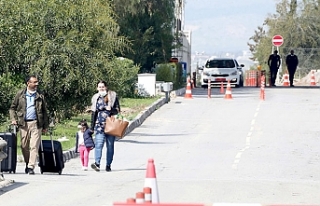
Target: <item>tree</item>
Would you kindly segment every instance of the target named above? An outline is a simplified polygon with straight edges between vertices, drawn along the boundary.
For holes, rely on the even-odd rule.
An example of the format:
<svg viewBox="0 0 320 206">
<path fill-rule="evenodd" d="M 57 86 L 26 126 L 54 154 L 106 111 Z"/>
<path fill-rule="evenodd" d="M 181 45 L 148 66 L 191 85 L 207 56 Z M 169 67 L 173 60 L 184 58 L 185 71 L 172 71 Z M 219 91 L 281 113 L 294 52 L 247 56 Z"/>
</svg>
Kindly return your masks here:
<svg viewBox="0 0 320 206">
<path fill-rule="evenodd" d="M 110 1 L 114 8 L 120 28 L 120 34 L 127 37 L 132 42 L 132 50 L 124 53 L 126 58 L 133 59 L 135 63 L 141 66 L 143 70 L 149 71 L 156 63 L 168 62 L 171 57 L 172 46 L 175 37 L 173 33 L 174 23 L 174 16 L 175 0 L 164 0 L 160 1 L 156 0 L 134 0 L 130 1 L 124 0 L 112 0 Z"/>
<path fill-rule="evenodd" d="M 280 54 L 287 54 L 292 49 L 294 49 L 300 60 L 299 66 L 301 71 L 307 73 L 310 69 L 319 68 L 320 64 L 318 61 L 319 57 L 319 51 L 320 41 L 317 34 L 320 32 L 320 22 L 318 17 L 320 13 L 318 8 L 319 4 L 319 0 L 310 0 L 302 1 L 299 5 L 296 0 L 283 0 L 277 4 L 276 13 L 266 18 L 264 25 L 268 28 L 264 29 L 258 28 L 258 31 L 249 39 L 254 42 L 248 44 L 255 58 L 260 62 L 265 62 L 271 51 L 271 38 L 277 34 L 281 34 L 284 39 L 284 43 L 280 48 Z M 262 30 L 266 32 L 262 35 Z"/>
<path fill-rule="evenodd" d="M 58 113 L 62 114 L 66 117 L 70 117 L 73 113 L 83 109 L 89 104 L 90 98 L 96 87 L 95 83 L 100 79 L 104 79 L 103 75 L 108 65 L 115 57 L 115 53 L 120 54 L 129 48 L 129 43 L 125 37 L 119 35 L 119 27 L 114 18 L 114 13 L 108 2 L 101 0 L 32 0 L 28 1 L 18 0 L 1 1 L 0 24 L 0 46 L 1 50 L 0 67 L 3 72 L 8 72 L 14 75 L 38 74 L 40 78 L 41 88 L 47 97 L 49 109 L 52 113 Z"/>
</svg>

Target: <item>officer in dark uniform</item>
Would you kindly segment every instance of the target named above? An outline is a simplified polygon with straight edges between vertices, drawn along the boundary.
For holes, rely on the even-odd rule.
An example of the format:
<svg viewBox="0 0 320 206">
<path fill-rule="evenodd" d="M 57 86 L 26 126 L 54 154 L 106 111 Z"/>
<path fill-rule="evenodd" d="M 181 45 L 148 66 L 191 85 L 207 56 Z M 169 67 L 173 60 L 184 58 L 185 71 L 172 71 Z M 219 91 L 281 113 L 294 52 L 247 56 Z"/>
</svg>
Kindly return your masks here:
<svg viewBox="0 0 320 206">
<path fill-rule="evenodd" d="M 270 69 L 271 82 L 271 86 L 275 86 L 275 82 L 277 75 L 278 70 L 280 66 L 281 62 L 280 55 L 279 57 L 278 52 L 276 49 L 273 54 L 270 55 L 268 61 L 268 65 Z"/>
<path fill-rule="evenodd" d="M 286 63 L 289 74 L 290 87 L 294 87 L 293 83 L 294 75 L 296 71 L 299 61 L 298 62 L 298 57 L 294 54 L 294 50 L 291 50 L 289 55 L 287 55 L 286 59 Z"/>
</svg>

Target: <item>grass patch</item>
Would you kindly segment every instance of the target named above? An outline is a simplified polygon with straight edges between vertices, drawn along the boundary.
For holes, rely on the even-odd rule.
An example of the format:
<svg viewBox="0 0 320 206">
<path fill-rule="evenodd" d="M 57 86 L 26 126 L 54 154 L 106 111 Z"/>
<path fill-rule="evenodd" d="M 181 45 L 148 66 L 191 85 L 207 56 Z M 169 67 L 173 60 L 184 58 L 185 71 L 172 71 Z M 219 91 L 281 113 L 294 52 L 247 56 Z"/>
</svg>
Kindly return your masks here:
<svg viewBox="0 0 320 206">
<path fill-rule="evenodd" d="M 75 137 L 78 130 L 77 126 L 80 120 L 86 119 L 90 125 L 91 118 L 91 114 L 85 113 L 72 118 L 73 119 L 62 121 L 64 122 L 57 123 L 53 129 L 52 136 L 55 141 L 64 137 L 69 141 L 62 141 L 61 143 L 64 150 L 68 150 L 75 147 Z M 156 101 L 162 97 L 154 97 L 152 98 L 124 98 L 120 99 L 121 113 L 124 117 L 130 121 L 134 119 L 140 112 L 145 110 L 146 108 L 150 106 Z M 5 123 L 7 124 L 0 125 L 0 131 L 8 131 L 9 122 Z M 18 133 L 18 155 L 21 155 L 21 149 L 20 136 Z M 42 139 L 50 139 L 49 132 L 42 134 Z"/>
<path fill-rule="evenodd" d="M 141 111 L 143 111 L 149 106 L 160 98 L 161 97 L 155 97 L 153 98 L 141 98 L 135 99 L 127 98 L 121 99 L 120 103 L 121 107 L 121 114 L 130 121 L 134 119 Z"/>
</svg>

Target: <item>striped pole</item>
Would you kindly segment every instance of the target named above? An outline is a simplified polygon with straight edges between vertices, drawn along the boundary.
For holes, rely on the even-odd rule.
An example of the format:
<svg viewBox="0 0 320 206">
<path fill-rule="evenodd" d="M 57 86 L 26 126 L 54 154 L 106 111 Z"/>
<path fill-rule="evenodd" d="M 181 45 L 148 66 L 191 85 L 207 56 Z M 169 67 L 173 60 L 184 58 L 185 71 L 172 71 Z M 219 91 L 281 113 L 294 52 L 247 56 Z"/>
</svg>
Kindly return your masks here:
<svg viewBox="0 0 320 206">
<path fill-rule="evenodd" d="M 211 98 L 211 79 L 208 79 L 208 98 Z"/>
</svg>

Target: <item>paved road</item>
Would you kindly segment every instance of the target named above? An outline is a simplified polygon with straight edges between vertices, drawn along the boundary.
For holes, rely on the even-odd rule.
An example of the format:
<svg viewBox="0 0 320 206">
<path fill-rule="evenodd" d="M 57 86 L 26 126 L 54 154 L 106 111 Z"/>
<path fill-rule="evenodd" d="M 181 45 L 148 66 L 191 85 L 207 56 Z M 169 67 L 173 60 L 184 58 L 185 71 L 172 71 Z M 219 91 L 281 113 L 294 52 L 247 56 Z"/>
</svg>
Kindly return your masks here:
<svg viewBox="0 0 320 206">
<path fill-rule="evenodd" d="M 142 125 L 116 144 L 116 151 L 111 173 L 90 171 L 80 171 L 80 159 L 73 159 L 66 163 L 66 167 L 61 176 L 54 174 L 47 174 L 31 176 L 23 174 L 23 165 L 19 164 L 17 174 L 6 174 L 5 177 L 17 181 L 14 185 L 5 189 L 4 193 L 0 195 L 0 204 L 8 206 L 22 205 L 26 206 L 43 205 L 89 205 L 93 206 L 110 205 L 114 202 L 123 202 L 129 197 L 134 197 L 135 193 L 142 190 L 144 183 L 146 165 L 149 158 L 153 158 L 155 162 L 160 202 L 204 203 L 229 202 L 235 203 L 290 204 L 320 204 L 320 131 L 319 127 L 320 117 L 320 89 L 282 88 L 266 88 L 266 101 L 259 101 L 259 88 L 238 88 L 232 90 L 233 100 L 225 100 L 217 88 L 213 89 L 211 99 L 207 99 L 207 91 L 199 88 L 193 91 L 193 99 L 175 98 L 152 114 Z M 89 161 L 93 162 L 93 152 Z M 102 164 L 106 163 L 104 158 Z"/>
</svg>

